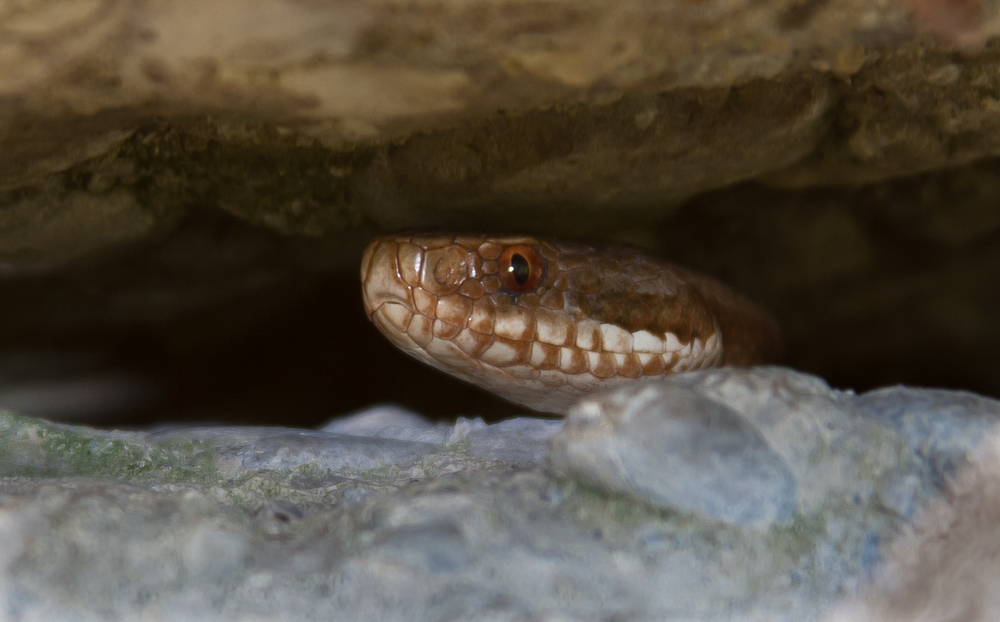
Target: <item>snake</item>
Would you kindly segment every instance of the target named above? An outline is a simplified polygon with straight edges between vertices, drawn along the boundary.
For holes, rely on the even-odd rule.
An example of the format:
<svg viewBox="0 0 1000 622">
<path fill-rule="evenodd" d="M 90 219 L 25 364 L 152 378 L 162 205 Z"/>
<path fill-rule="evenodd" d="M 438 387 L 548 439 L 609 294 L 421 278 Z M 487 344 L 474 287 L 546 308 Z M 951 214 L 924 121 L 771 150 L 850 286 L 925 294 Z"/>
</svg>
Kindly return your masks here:
<svg viewBox="0 0 1000 622">
<path fill-rule="evenodd" d="M 766 310 L 720 281 L 664 261 L 631 247 L 557 240 L 527 235 L 474 235 L 443 233 L 382 235 L 373 239 L 363 252 L 360 273 L 365 314 L 396 347 L 427 364 L 535 411 L 564 415 L 581 398 L 596 391 L 664 375 L 722 366 L 748 366 L 778 362 L 783 351 L 777 322 Z"/>
</svg>

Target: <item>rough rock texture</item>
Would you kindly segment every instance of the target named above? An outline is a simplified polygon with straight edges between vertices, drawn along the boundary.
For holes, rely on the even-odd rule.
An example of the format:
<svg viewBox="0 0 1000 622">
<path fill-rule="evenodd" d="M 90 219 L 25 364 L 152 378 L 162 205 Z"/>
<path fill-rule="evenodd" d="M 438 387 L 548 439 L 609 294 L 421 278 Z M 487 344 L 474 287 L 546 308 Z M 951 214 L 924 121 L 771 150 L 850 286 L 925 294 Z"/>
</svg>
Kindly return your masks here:
<svg viewBox="0 0 1000 622">
<path fill-rule="evenodd" d="M 705 2 L 462 0 L 232 0 L 208 3 L 189 0 L 40 0 L 5 4 L 0 16 L 0 347 L 63 357 L 94 356 L 94 365 L 30 376 L 0 364 L 0 394 L 34 382 L 132 373 L 162 386 L 149 416 L 269 421 L 291 404 L 300 422 L 322 422 L 334 397 L 337 412 L 362 407 L 381 394 L 358 375 L 319 372 L 350 357 L 360 370 L 384 360 L 358 313 L 353 275 L 361 247 L 372 232 L 403 227 L 455 227 L 582 236 L 634 243 L 727 280 L 776 311 L 787 331 L 791 365 L 859 389 L 897 382 L 966 387 L 1000 395 L 1000 295 L 992 285 L 1000 276 L 998 52 L 991 39 L 1000 29 L 997 4 L 972 0 L 710 0 Z M 395 398 L 453 416 L 481 397 L 409 368 Z"/>
<path fill-rule="evenodd" d="M 886 567 L 879 573 L 875 582 L 863 591 L 863 596 L 840 606 L 830 622 L 901 622 L 911 620 L 996 620 L 1000 614 L 996 579 L 999 575 L 996 526 L 1000 520 L 1000 500 L 997 495 L 1000 478 L 1000 445 L 993 435 L 979 452 L 978 459 L 960 474 L 950 488 L 948 498 L 935 500 L 888 550 Z"/>
<path fill-rule="evenodd" d="M 635 494 L 639 498 L 708 518 L 740 525 L 784 523 L 792 519 L 796 504 L 796 480 L 787 464 L 750 421 L 730 409 L 685 388 L 650 385 L 616 393 L 600 401 L 588 399 L 575 408 L 555 442 L 550 457 L 554 470 L 611 490 Z"/>
<path fill-rule="evenodd" d="M 455 425 L 431 424 L 398 409 L 371 410 L 333 423 L 325 429 L 176 427 L 139 432 L 113 432 L 53 424 L 4 412 L 0 420 L 0 615 L 9 620 L 265 620 L 606 620 L 802 620 L 886 610 L 911 585 L 891 578 L 921 575 L 906 534 L 910 524 L 946 525 L 952 495 L 970 498 L 963 472 L 973 472 L 975 481 L 1000 477 L 995 451 L 1000 403 L 963 393 L 896 388 L 859 395 L 829 390 L 819 379 L 778 368 L 694 373 L 584 402 L 563 427 L 562 422 L 523 418 L 488 426 L 478 420 L 461 420 Z M 741 526 L 688 512 L 685 503 L 699 493 L 690 487 L 677 505 L 667 496 L 637 501 L 659 479 L 655 468 L 627 468 L 632 489 L 619 494 L 595 485 L 594 471 L 616 471 L 613 460 L 594 459 L 583 482 L 566 449 L 582 442 L 605 458 L 635 450 L 653 462 L 652 444 L 693 430 L 704 439 L 703 446 L 725 458 L 734 429 L 757 436 L 751 451 L 778 457 L 794 479 L 794 512 L 770 523 Z M 698 478 L 704 497 L 732 500 L 770 490 L 768 480 L 749 473 L 741 490 L 724 479 Z M 678 467 L 677 480 L 714 467 L 704 455 L 660 453 L 660 471 Z M 974 530 L 939 531 L 930 546 L 960 551 L 979 535 Z M 641 406 L 681 418 L 646 419 L 648 437 L 620 432 Z M 697 413 L 717 421 L 723 410 L 741 425 L 692 425 Z M 592 425 L 596 408 L 620 427 Z M 966 592 L 978 603 L 987 597 L 972 585 Z M 929 503 L 944 503 L 944 509 L 924 513 Z"/>
</svg>

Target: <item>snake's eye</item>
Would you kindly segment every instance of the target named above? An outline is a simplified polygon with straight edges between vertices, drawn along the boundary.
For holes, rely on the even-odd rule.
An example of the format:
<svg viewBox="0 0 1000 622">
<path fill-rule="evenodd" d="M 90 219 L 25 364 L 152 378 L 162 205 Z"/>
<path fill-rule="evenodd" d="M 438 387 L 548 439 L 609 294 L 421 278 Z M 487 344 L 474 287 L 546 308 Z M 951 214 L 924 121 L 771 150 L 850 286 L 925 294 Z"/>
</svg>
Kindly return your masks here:
<svg viewBox="0 0 1000 622">
<path fill-rule="evenodd" d="M 500 278 L 504 287 L 513 292 L 521 293 L 535 289 L 542 278 L 543 266 L 542 258 L 536 250 L 529 246 L 510 246 L 503 251 L 498 260 L 498 269 Z"/>
</svg>

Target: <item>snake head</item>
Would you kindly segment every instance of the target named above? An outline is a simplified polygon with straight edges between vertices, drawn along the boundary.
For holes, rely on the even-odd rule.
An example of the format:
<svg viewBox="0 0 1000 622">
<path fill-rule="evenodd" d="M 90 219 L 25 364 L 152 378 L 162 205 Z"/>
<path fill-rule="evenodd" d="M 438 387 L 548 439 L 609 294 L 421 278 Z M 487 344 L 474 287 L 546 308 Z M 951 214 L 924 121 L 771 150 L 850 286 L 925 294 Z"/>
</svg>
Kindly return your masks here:
<svg viewBox="0 0 1000 622">
<path fill-rule="evenodd" d="M 389 340 L 415 358 L 496 393 L 509 400 L 542 411 L 562 413 L 581 396 L 599 389 L 647 377 L 725 364 L 760 363 L 773 339 L 767 314 L 720 283 L 649 257 L 632 248 L 549 241 L 525 236 L 440 235 L 389 235 L 372 240 L 362 257 L 361 276 L 365 312 Z"/>
<path fill-rule="evenodd" d="M 435 317 L 437 309 L 433 298 L 457 294 L 472 300 L 497 292 L 508 297 L 531 293 L 539 288 L 545 273 L 546 263 L 538 240 L 522 236 L 488 238 L 481 236 L 422 235 L 418 236 L 390 236 L 375 238 L 364 251 L 361 269 L 365 310 L 370 317 L 386 304 L 402 305 L 411 311 Z"/>
</svg>

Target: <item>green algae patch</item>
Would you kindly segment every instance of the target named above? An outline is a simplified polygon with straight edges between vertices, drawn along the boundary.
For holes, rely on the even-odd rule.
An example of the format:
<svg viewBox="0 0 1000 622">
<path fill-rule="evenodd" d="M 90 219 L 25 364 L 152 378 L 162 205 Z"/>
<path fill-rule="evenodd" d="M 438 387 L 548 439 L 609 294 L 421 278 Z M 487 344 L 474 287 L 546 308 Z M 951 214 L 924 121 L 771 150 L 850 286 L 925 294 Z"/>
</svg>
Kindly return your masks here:
<svg viewBox="0 0 1000 622">
<path fill-rule="evenodd" d="M 362 470 L 351 468 L 345 468 L 339 469 L 334 473 L 342 477 L 364 481 L 369 481 L 381 484 L 393 484 L 398 483 L 405 477 L 402 473 L 409 465 L 384 464 L 374 468 Z"/>
<path fill-rule="evenodd" d="M 233 479 L 227 481 L 218 489 L 222 495 L 217 498 L 227 505 L 245 512 L 253 512 L 265 504 L 278 501 L 290 503 L 300 508 L 333 507 L 339 500 L 338 488 L 343 486 L 347 481 L 315 466 L 309 464 L 292 469 L 246 472 Z"/>
<path fill-rule="evenodd" d="M 52 477 L 83 476 L 119 479 L 129 481 L 187 482 L 213 484 L 219 480 L 214 460 L 215 450 L 212 445 L 201 441 L 170 439 L 159 442 L 146 442 L 140 433 L 99 431 L 88 428 L 58 425 L 0 410 L 0 477 Z"/>
<path fill-rule="evenodd" d="M 467 456 L 471 455 L 472 443 L 470 439 L 463 439 L 453 443 L 443 445 L 436 449 L 437 453 L 453 453 Z"/>
</svg>

